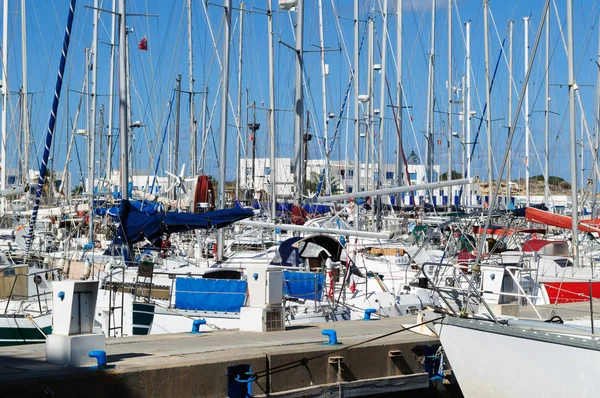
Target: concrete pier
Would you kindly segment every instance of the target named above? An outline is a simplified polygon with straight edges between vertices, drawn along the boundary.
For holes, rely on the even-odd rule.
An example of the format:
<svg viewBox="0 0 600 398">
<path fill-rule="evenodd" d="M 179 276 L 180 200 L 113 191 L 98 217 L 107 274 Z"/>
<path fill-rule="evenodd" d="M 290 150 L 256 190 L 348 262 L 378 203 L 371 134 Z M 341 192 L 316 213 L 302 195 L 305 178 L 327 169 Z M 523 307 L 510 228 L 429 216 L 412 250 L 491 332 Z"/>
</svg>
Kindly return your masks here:
<svg viewBox="0 0 600 398">
<path fill-rule="evenodd" d="M 429 375 L 423 371 L 424 351 L 427 346 L 439 344 L 437 340 L 406 331 L 393 333 L 402 329 L 401 324 L 415 323 L 417 317 L 403 317 L 393 319 L 320 323 L 292 328 L 282 332 L 260 333 L 232 331 L 216 331 L 197 334 L 178 334 L 108 339 L 105 346 L 109 365 L 114 365 L 114 369 L 67 368 L 47 363 L 43 344 L 0 348 L 0 394 L 4 397 L 72 397 L 215 397 L 234 396 L 247 386 L 242 382 L 255 374 L 257 378 L 249 383 L 253 396 L 273 396 L 282 397 L 339 395 L 340 391 L 346 396 L 361 396 L 423 389 L 429 387 Z M 340 345 L 323 345 L 329 338 L 321 333 L 325 329 L 335 329 Z M 250 374 L 241 373 L 237 365 L 251 366 Z"/>
</svg>

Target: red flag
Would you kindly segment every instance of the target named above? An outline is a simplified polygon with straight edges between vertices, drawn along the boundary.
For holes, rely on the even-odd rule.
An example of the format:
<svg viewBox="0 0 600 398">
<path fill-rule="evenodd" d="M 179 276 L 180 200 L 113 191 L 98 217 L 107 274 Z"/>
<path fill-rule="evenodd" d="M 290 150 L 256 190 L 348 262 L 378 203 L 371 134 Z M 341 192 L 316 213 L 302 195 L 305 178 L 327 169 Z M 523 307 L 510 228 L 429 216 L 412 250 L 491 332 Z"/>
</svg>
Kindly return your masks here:
<svg viewBox="0 0 600 398">
<path fill-rule="evenodd" d="M 147 40 L 145 36 L 140 42 L 138 46 L 138 49 L 141 50 L 148 51 Z"/>
</svg>

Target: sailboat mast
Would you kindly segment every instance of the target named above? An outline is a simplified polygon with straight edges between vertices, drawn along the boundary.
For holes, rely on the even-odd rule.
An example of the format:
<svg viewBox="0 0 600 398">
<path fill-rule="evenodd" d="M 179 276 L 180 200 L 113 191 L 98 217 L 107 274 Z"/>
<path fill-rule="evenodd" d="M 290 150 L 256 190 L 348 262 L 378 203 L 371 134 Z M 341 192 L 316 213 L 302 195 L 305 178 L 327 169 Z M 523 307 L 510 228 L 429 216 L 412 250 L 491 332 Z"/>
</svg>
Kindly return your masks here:
<svg viewBox="0 0 600 398">
<path fill-rule="evenodd" d="M 293 162 L 295 191 L 295 201 L 297 205 L 300 205 L 303 193 L 303 172 L 302 168 L 304 156 L 303 136 L 304 100 L 302 83 L 303 63 L 303 43 L 304 21 L 304 0 L 298 0 L 296 5 L 297 15 L 295 37 L 296 35 L 295 46 L 296 55 L 295 68 L 295 80 L 294 89 L 295 97 L 294 106 L 295 110 L 294 123 L 294 155 Z"/>
<path fill-rule="evenodd" d="M 403 23 L 403 0 L 398 0 L 397 5 L 397 31 L 396 35 L 397 37 L 397 68 L 398 78 L 397 85 L 397 117 L 398 122 L 397 124 L 398 132 L 396 142 L 396 166 L 395 170 L 396 180 L 396 186 L 401 186 L 403 181 L 402 178 L 402 165 L 404 161 L 402 155 L 401 146 L 402 148 L 402 121 L 403 103 L 402 80 L 403 48 L 402 43 L 403 39 L 402 35 Z"/>
<path fill-rule="evenodd" d="M 472 114 L 471 101 L 471 64 L 470 43 L 471 35 L 470 33 L 471 21 L 465 23 L 466 47 L 466 89 L 465 87 L 466 95 L 466 113 L 465 117 L 466 129 L 466 142 L 464 143 L 467 161 L 467 170 L 466 174 L 467 178 L 471 178 L 472 173 L 471 138 L 471 118 Z M 466 191 L 467 195 L 466 204 L 471 205 L 471 185 L 466 185 Z"/>
<path fill-rule="evenodd" d="M 242 131 L 241 123 L 242 117 L 242 67 L 243 57 L 242 59 L 243 51 L 243 23 L 245 11 L 245 4 L 243 1 L 240 5 L 240 15 L 239 20 L 240 22 L 239 39 L 238 74 L 238 96 L 237 100 L 238 104 L 237 109 L 237 128 L 236 151 L 236 166 L 235 189 L 235 198 L 239 200 L 240 176 L 240 150 Z"/>
<path fill-rule="evenodd" d="M 8 0 L 4 0 L 3 5 L 3 28 L 2 51 L 2 85 L 1 89 L 2 95 L 2 117 L 1 124 L 2 136 L 1 151 L 0 155 L 1 159 L 0 170 L 0 190 L 6 190 L 6 170 L 7 166 L 6 157 L 7 123 L 8 90 L 8 12 Z M 0 212 L 3 215 L 5 211 L 6 202 L 5 198 L 2 198 L 0 206 L 1 207 Z"/>
<path fill-rule="evenodd" d="M 21 120 L 23 129 L 23 142 L 24 146 L 23 157 L 23 167 L 25 171 L 25 182 L 28 183 L 29 157 L 29 148 L 30 144 L 29 141 L 30 137 L 29 126 L 28 88 L 27 75 L 27 46 L 26 13 L 26 9 L 25 0 L 21 0 L 21 18 L 22 50 L 22 77 L 23 81 L 22 86 L 22 94 L 23 94 L 21 106 L 22 118 Z"/>
<path fill-rule="evenodd" d="M 388 0 L 384 0 L 382 14 L 383 12 L 383 23 L 382 46 L 381 69 L 380 85 L 379 116 L 380 120 L 379 129 L 379 152 L 378 183 L 379 188 L 381 188 L 385 180 L 384 159 L 383 142 L 384 138 L 385 116 L 385 108 L 386 110 L 385 99 L 386 78 L 387 50 L 388 24 Z"/>
<path fill-rule="evenodd" d="M 175 129 L 173 149 L 173 174 L 179 174 L 179 152 L 180 130 L 181 98 L 181 74 L 178 74 L 176 79 L 175 94 Z M 177 200 L 177 193 L 175 188 L 173 191 L 173 197 Z"/>
<path fill-rule="evenodd" d="M 436 0 L 432 0 L 431 21 L 431 37 L 429 58 L 428 83 L 428 97 L 427 120 L 427 131 L 426 135 L 427 139 L 426 152 L 426 158 L 427 182 L 433 182 L 433 177 L 434 137 L 434 68 L 435 46 L 435 34 L 436 12 Z"/>
<path fill-rule="evenodd" d="M 192 8 L 192 0 L 187 0 L 187 13 L 188 35 L 188 75 L 189 97 L 189 122 L 190 142 L 191 146 L 190 157 L 191 157 L 190 164 L 191 175 L 195 176 L 197 172 L 197 133 L 194 108 L 194 89 L 193 66 L 193 53 Z"/>
<path fill-rule="evenodd" d="M 330 159 L 328 133 L 328 123 L 329 119 L 327 109 L 326 84 L 326 76 L 328 72 L 326 69 L 325 58 L 323 22 L 323 7 L 322 0 L 318 0 L 319 20 L 319 31 L 320 51 L 321 73 L 322 103 L 323 127 L 323 136 L 325 151 L 325 182 L 324 187 L 326 195 L 330 193 L 330 184 L 331 182 L 329 177 L 330 169 L 329 165 Z"/>
<path fill-rule="evenodd" d="M 126 34 L 126 23 L 125 19 L 126 11 L 126 0 L 120 0 L 119 14 L 119 92 L 120 144 L 121 184 L 121 192 L 123 200 L 129 200 L 129 190 L 128 188 L 129 180 L 128 163 L 129 165 L 128 132 L 128 112 L 127 83 L 127 75 Z"/>
<path fill-rule="evenodd" d="M 360 171 L 361 167 L 360 162 L 360 134 L 359 95 L 360 91 L 359 80 L 359 25 L 360 21 L 359 16 L 359 0 L 354 0 L 354 25 L 353 29 L 354 37 L 353 60 L 354 90 L 355 94 L 354 109 L 354 186 L 353 188 L 354 192 L 360 192 Z M 354 206 L 354 225 L 355 229 L 359 230 L 359 206 Z"/>
<path fill-rule="evenodd" d="M 373 90 L 373 85 L 374 79 L 373 75 L 374 37 L 374 21 L 371 17 L 368 22 L 368 58 L 367 69 L 368 91 L 368 97 L 367 110 L 368 108 L 366 135 L 365 140 L 366 144 L 365 151 L 365 169 L 366 173 L 365 178 L 365 189 L 368 190 L 370 186 L 369 181 L 371 175 L 370 171 L 371 169 L 370 165 L 371 159 L 370 155 L 372 146 L 371 141 L 374 126 L 373 122 L 374 116 L 373 97 L 374 99 Z"/>
<path fill-rule="evenodd" d="M 220 125 L 219 156 L 219 193 L 218 197 L 219 201 L 219 208 L 224 210 L 226 203 L 226 181 L 227 149 L 228 104 L 229 86 L 230 48 L 231 22 L 231 0 L 224 0 L 224 20 L 225 24 L 223 36 L 223 60 L 221 98 Z M 223 258 L 224 242 L 224 229 L 219 229 L 217 245 L 218 251 L 217 255 L 219 260 Z"/>
<path fill-rule="evenodd" d="M 545 71 L 546 75 L 545 84 L 545 134 L 544 157 L 545 162 L 544 169 L 544 195 L 545 205 L 549 207 L 549 119 L 550 115 L 549 110 L 549 103 L 550 99 L 549 88 L 549 81 L 550 77 L 549 72 L 549 60 L 550 56 L 549 51 L 550 29 L 550 11 L 548 10 L 546 15 L 545 38 L 546 39 L 545 46 Z"/>
<path fill-rule="evenodd" d="M 487 110 L 486 114 L 487 124 L 487 143 L 488 165 L 488 202 L 490 199 L 493 182 L 493 170 L 492 147 L 491 141 L 492 137 L 492 112 L 490 78 L 489 51 L 489 25 L 488 21 L 489 9 L 489 0 L 485 0 L 484 5 L 484 41 L 485 63 L 486 91 L 486 98 Z"/>
<path fill-rule="evenodd" d="M 569 119 L 570 141 L 571 171 L 571 192 L 572 214 L 572 239 L 573 261 L 573 267 L 577 267 L 579 258 L 578 235 L 578 214 L 577 191 L 578 186 L 576 165 L 577 153 L 575 114 L 575 93 L 576 87 L 574 73 L 574 43 L 573 20 L 572 0 L 567 0 L 566 12 L 567 18 L 567 31 L 568 35 L 567 39 L 568 47 L 568 73 L 569 95 Z"/>
<path fill-rule="evenodd" d="M 595 150 L 597 154 L 600 144 L 600 30 L 599 28 L 598 37 L 597 61 L 598 65 L 597 77 L 596 94 L 596 119 L 595 130 L 596 128 L 595 137 Z M 598 175 L 591 179 L 593 180 L 592 193 L 592 216 L 593 218 L 597 217 L 598 212 L 597 207 L 598 181 Z"/>
<path fill-rule="evenodd" d="M 95 147 L 96 125 L 97 87 L 97 67 L 98 31 L 99 13 L 98 4 L 98 0 L 94 0 L 93 21 L 93 34 L 92 57 L 92 90 L 90 116 L 90 127 L 88 132 L 89 146 L 89 150 L 88 185 L 88 190 L 90 211 L 89 216 L 89 227 L 88 238 L 89 242 L 93 242 L 93 231 L 94 227 L 93 218 L 93 205 L 94 195 L 95 157 Z"/>
<path fill-rule="evenodd" d="M 111 47 L 110 51 L 109 92 L 108 121 L 107 148 L 107 165 L 106 178 L 111 182 L 112 169 L 113 123 L 113 114 L 114 102 L 113 98 L 114 92 L 114 71 L 116 34 L 116 0 L 112 1 L 111 28 Z"/>
<path fill-rule="evenodd" d="M 269 175 L 271 186 L 271 218 L 273 222 L 275 221 L 277 205 L 276 200 L 277 196 L 276 183 L 276 169 L 275 146 L 275 99 L 274 82 L 275 78 L 274 73 L 274 50 L 273 35 L 274 37 L 273 25 L 272 0 L 267 0 L 268 28 L 268 44 L 269 50 L 268 54 L 269 65 L 268 69 L 269 77 L 269 121 L 270 143 L 270 175 Z"/>
<path fill-rule="evenodd" d="M 529 96 L 529 85 L 527 81 L 525 88 L 525 122 L 526 126 L 525 143 L 525 172 L 526 194 L 526 206 L 529 206 L 530 202 L 529 162 L 530 142 L 530 119 Z M 527 70 L 529 62 L 529 42 L 528 38 L 529 26 L 529 21 L 530 17 L 524 17 L 524 49 L 525 53 L 524 57 L 525 69 L 525 75 L 529 71 Z"/>
<path fill-rule="evenodd" d="M 453 126 L 452 121 L 453 117 L 452 112 L 453 112 L 452 101 L 453 90 L 452 75 L 452 6 L 452 0 L 448 0 L 448 74 L 448 85 L 447 89 L 448 99 L 448 115 L 447 126 L 448 154 L 448 169 L 447 180 L 453 180 L 452 176 L 453 140 Z M 449 201 L 449 205 L 451 205 L 453 196 L 452 187 L 451 185 L 448 190 L 449 194 L 448 197 Z"/>
<path fill-rule="evenodd" d="M 512 88 L 513 80 L 513 43 L 514 21 L 510 20 L 509 23 L 509 68 L 508 91 L 508 115 L 507 120 L 509 121 L 508 132 L 508 137 L 511 137 L 511 127 L 510 123 L 512 119 L 512 96 L 513 92 Z M 507 207 L 511 200 L 512 186 L 510 186 L 512 174 L 512 148 L 509 141 L 508 153 L 506 187 L 507 191 L 506 198 Z"/>
</svg>

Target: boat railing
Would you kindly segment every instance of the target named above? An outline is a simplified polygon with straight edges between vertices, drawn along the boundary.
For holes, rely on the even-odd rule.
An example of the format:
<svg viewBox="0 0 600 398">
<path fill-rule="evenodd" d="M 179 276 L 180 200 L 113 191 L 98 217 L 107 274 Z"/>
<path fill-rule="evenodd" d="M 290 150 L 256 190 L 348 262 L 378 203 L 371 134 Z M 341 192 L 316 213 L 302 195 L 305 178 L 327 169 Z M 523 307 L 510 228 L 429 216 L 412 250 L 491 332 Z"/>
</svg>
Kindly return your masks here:
<svg viewBox="0 0 600 398">
<path fill-rule="evenodd" d="M 40 285 L 44 276 L 48 280 L 53 280 L 56 269 L 42 269 L 37 271 L 20 274 L 21 273 L 14 273 L 14 278 L 4 311 L 5 316 L 8 312 L 11 301 L 20 300 L 28 300 L 33 298 L 37 301 L 39 313 L 42 314 L 44 313 L 42 306 L 42 300 L 45 300 L 46 308 L 48 308 L 48 297 L 51 297 L 52 292 L 51 289 L 40 292 Z M 29 279 L 29 277 L 33 277 L 33 282 L 36 288 L 36 292 L 33 296 L 28 294 L 29 290 L 28 282 L 26 282 L 27 295 L 19 294 L 14 292 L 17 286 L 17 282 L 22 278 Z M 46 310 L 45 312 L 49 312 L 51 310 Z"/>
<path fill-rule="evenodd" d="M 525 270 L 520 266 L 504 265 L 487 263 L 486 266 L 498 267 L 502 272 L 502 277 L 508 274 L 518 291 L 516 292 L 485 290 L 482 283 L 482 274 L 476 266 L 471 266 L 470 272 L 452 264 L 424 263 L 421 272 L 415 276 L 419 279 L 424 277 L 428 282 L 427 286 L 435 291 L 448 309 L 457 315 L 450 301 L 457 302 L 457 297 L 464 297 L 463 303 L 475 312 L 474 304 L 482 304 L 491 316 L 496 319 L 491 308 L 486 301 L 485 296 L 514 298 L 523 301 L 518 304 L 526 304 L 531 306 L 539 317 L 540 315 L 535 308 L 534 300 L 536 297 L 526 291 L 523 287 L 522 281 L 523 273 L 527 274 L 532 270 Z M 424 283 L 418 285 L 425 287 Z"/>
</svg>

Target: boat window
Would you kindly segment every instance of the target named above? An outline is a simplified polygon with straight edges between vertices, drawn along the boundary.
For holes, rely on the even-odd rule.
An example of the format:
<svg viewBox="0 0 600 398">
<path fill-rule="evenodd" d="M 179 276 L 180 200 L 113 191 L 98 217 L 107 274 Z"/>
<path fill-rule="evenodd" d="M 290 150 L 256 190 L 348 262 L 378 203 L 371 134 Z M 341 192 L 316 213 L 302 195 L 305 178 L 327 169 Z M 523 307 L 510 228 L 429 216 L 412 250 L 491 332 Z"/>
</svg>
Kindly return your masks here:
<svg viewBox="0 0 600 398">
<path fill-rule="evenodd" d="M 565 256 L 569 254 L 568 244 L 564 243 L 557 243 L 553 245 L 552 252 L 551 254 L 557 256 Z"/>
<path fill-rule="evenodd" d="M 568 267 L 572 267 L 573 265 L 573 264 L 570 259 L 565 258 L 561 258 L 563 259 L 555 259 L 554 262 L 562 268 Z"/>
</svg>

